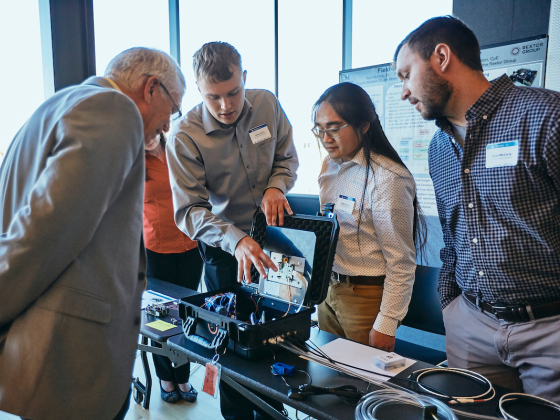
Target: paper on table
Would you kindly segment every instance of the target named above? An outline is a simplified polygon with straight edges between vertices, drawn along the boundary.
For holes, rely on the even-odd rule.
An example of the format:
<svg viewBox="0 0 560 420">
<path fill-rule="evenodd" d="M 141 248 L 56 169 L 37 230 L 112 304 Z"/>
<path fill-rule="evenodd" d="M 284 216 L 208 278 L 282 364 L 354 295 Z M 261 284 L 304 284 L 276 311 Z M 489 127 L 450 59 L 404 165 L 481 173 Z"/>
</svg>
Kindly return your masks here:
<svg viewBox="0 0 560 420">
<path fill-rule="evenodd" d="M 143 292 L 142 296 L 141 309 L 143 309 L 150 304 L 161 304 L 170 302 L 176 299 L 171 297 L 152 290 L 147 290 Z"/>
<path fill-rule="evenodd" d="M 378 355 L 387 354 L 388 352 L 348 340 L 339 338 L 332 341 L 320 347 L 321 350 L 329 356 L 333 360 L 364 369 L 384 375 L 393 376 L 401 372 L 417 361 L 406 358 L 404 367 L 388 370 L 383 370 L 375 366 L 373 362 L 373 357 Z M 332 365 L 328 360 L 322 359 L 325 362 L 319 361 L 323 364 L 334 368 L 352 372 L 361 377 L 366 377 L 376 380 L 387 381 L 389 378 L 384 377 L 343 365 Z M 301 357 L 316 361 L 318 361 L 316 356 L 308 354 Z"/>
<path fill-rule="evenodd" d="M 146 326 L 163 332 L 176 327 L 176 325 L 171 324 L 161 320 L 157 320 L 146 324 Z"/>
</svg>

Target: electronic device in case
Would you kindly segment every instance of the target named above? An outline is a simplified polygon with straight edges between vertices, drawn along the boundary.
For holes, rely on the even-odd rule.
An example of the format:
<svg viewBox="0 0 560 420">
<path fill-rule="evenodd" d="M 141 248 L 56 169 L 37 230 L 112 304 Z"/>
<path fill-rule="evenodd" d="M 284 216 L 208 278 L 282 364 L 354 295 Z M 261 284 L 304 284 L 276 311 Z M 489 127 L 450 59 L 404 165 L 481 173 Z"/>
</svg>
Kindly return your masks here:
<svg viewBox="0 0 560 420">
<path fill-rule="evenodd" d="M 164 317 L 169 314 L 169 309 L 166 305 L 162 304 L 157 304 L 153 303 L 155 304 L 148 304 L 145 309 L 146 313 L 153 316 L 158 317 Z"/>
<path fill-rule="evenodd" d="M 332 205 L 325 205 L 325 210 L 317 215 L 284 215 L 284 226 L 267 226 L 265 214 L 260 210 L 255 213 L 250 235 L 276 265 L 277 271 L 269 270 L 266 278 L 261 279 L 258 271 L 252 266 L 250 284 L 239 284 L 222 290 L 186 297 L 180 300 L 179 311 L 185 336 L 190 340 L 214 352 L 223 353 L 226 348 L 251 360 L 271 353 L 264 347 L 273 344 L 287 336 L 294 335 L 306 340 L 310 337 L 311 315 L 315 310 L 315 305 L 320 303 L 326 298 L 338 239 L 339 227 Z M 235 296 L 235 308 L 220 309 L 226 304 L 225 295 Z"/>
</svg>

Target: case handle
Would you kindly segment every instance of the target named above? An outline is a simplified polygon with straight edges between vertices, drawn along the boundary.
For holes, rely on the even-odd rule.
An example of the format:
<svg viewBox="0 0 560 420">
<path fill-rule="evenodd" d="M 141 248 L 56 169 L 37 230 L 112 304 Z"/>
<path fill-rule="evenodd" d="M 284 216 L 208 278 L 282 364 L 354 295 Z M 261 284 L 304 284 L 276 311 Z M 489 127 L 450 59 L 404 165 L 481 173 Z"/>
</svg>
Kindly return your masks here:
<svg viewBox="0 0 560 420">
<path fill-rule="evenodd" d="M 199 335 L 193 334 L 196 329 L 196 324 L 200 321 L 194 317 L 189 316 L 186 321 L 183 329 L 185 337 L 190 340 L 210 350 L 214 350 L 217 352 L 222 353 L 226 348 L 229 342 L 229 338 L 228 331 L 222 328 L 217 328 L 217 332 L 214 338 L 211 342 L 205 338 Z"/>
</svg>

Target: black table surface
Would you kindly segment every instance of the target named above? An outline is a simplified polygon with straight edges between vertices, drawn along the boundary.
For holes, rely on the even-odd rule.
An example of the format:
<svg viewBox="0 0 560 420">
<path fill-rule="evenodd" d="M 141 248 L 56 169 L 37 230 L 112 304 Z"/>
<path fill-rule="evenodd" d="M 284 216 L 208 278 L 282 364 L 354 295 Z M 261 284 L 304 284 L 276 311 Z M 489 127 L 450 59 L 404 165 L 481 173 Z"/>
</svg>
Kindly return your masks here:
<svg viewBox="0 0 560 420">
<path fill-rule="evenodd" d="M 275 376 L 270 372 L 270 366 L 274 361 L 288 364 L 306 372 L 311 376 L 314 385 L 324 387 L 335 387 L 345 385 L 353 385 L 364 392 L 378 389 L 376 385 L 371 385 L 360 379 L 352 377 L 316 363 L 301 358 L 295 354 L 275 347 L 271 347 L 270 355 L 258 360 L 249 360 L 227 351 L 218 361 L 222 368 L 222 372 L 248 388 L 273 398 L 318 419 L 332 420 L 353 419 L 355 408 L 333 395 L 311 396 L 301 401 L 288 398 L 289 387 L 285 384 L 281 377 Z M 141 333 L 151 338 L 158 336 L 163 342 L 166 334 L 169 347 L 185 354 L 191 359 L 202 364 L 210 362 L 215 353 L 185 338 L 179 326 L 164 333 L 145 327 L 144 322 L 163 318 L 156 318 L 143 314 Z M 190 296 L 197 292 L 155 279 L 148 278 L 148 288 L 175 298 Z M 495 386 L 497 394 L 493 400 L 483 404 L 463 406 L 465 411 L 490 416 L 496 416 L 499 397 L 508 391 L 503 388 Z M 417 362 L 389 381 L 404 387 L 412 388 L 408 383 L 398 378 L 407 378 L 413 371 L 434 366 L 422 362 Z M 315 345 L 321 346 L 339 337 L 312 327 L 311 339 Z M 292 377 L 286 378 L 287 382 L 295 388 L 310 381 L 306 374 L 298 372 Z M 429 383 L 439 389 L 446 389 L 445 383 L 449 381 L 448 377 L 432 377 Z M 469 417 L 457 416 L 463 420 Z M 174 317 L 171 311 L 169 317 Z"/>
<path fill-rule="evenodd" d="M 140 333 L 145 336 L 153 340 L 161 343 L 167 341 L 168 338 L 182 333 L 181 322 L 176 306 L 171 306 L 168 316 L 162 317 L 156 317 L 148 314 L 142 309 Z M 162 294 L 178 299 L 196 294 L 196 291 L 150 277 L 148 277 L 147 290 L 153 290 Z M 168 323 L 172 323 L 173 318 L 177 320 L 177 326 L 171 329 L 164 331 L 158 330 L 145 325 L 151 322 L 161 320 Z"/>
</svg>

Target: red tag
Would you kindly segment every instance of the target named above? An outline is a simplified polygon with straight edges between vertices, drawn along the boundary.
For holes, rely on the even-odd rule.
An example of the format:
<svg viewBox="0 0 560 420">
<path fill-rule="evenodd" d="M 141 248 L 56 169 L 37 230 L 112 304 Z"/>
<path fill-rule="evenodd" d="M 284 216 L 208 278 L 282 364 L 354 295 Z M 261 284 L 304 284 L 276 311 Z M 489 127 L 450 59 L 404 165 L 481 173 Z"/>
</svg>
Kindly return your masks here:
<svg viewBox="0 0 560 420">
<path fill-rule="evenodd" d="M 202 391 L 214 397 L 215 397 L 219 381 L 219 367 L 215 364 L 211 363 L 207 363 L 206 366 L 204 380 L 203 384 Z"/>
</svg>

